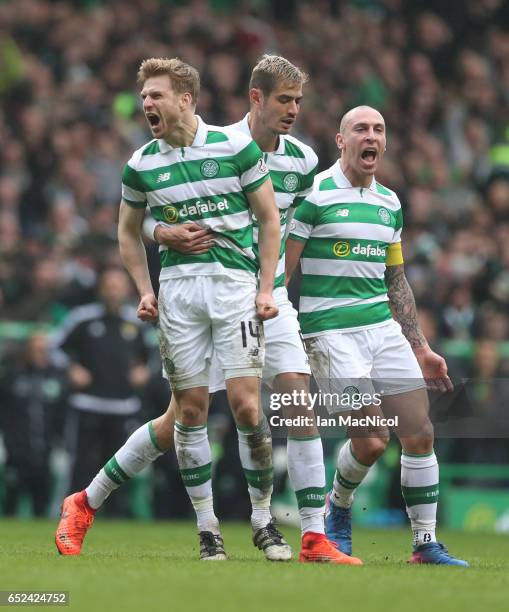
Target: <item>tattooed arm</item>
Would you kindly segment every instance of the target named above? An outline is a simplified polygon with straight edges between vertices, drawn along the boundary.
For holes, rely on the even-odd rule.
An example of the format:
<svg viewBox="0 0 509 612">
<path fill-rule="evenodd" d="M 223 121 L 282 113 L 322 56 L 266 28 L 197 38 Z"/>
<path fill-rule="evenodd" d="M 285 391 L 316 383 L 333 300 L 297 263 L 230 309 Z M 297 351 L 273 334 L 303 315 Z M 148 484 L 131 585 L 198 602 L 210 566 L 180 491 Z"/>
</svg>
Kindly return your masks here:
<svg viewBox="0 0 509 612">
<path fill-rule="evenodd" d="M 443 391 L 450 391 L 454 388 L 447 374 L 447 365 L 444 358 L 431 350 L 422 332 L 418 323 L 415 299 L 404 272 L 404 264 L 386 266 L 385 279 L 387 287 L 390 307 L 394 319 L 401 325 L 402 331 L 414 352 L 427 382 L 431 389 Z"/>
<path fill-rule="evenodd" d="M 401 326 L 404 335 L 414 350 L 423 347 L 427 347 L 428 344 L 418 324 L 416 304 L 413 293 L 406 278 L 404 271 L 404 264 L 399 265 L 386 266 L 385 276 L 385 280 L 388 290 L 389 304 L 393 317 Z"/>
</svg>

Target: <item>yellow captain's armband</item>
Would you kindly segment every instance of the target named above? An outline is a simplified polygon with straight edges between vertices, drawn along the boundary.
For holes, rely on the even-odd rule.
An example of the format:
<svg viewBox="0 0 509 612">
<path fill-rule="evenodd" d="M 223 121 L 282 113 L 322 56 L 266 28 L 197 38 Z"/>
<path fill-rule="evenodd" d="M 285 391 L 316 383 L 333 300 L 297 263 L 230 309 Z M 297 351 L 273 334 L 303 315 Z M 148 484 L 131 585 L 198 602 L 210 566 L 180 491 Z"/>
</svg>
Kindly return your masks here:
<svg viewBox="0 0 509 612">
<path fill-rule="evenodd" d="M 404 263 L 401 245 L 401 241 L 397 243 L 389 244 L 387 251 L 385 262 L 386 266 L 391 266 L 400 265 Z"/>
</svg>

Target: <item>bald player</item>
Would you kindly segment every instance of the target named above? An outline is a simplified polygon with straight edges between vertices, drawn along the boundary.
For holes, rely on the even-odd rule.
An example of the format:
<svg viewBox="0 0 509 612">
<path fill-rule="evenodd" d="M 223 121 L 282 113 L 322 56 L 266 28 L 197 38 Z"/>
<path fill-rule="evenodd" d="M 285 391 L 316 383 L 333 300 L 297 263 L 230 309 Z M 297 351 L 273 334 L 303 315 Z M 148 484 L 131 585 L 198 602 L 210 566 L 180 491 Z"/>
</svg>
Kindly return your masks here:
<svg viewBox="0 0 509 612">
<path fill-rule="evenodd" d="M 402 445 L 401 468 L 401 487 L 413 533 L 413 552 L 410 563 L 468 566 L 467 562 L 455 558 L 436 540 L 435 531 L 439 484 L 438 462 L 433 449 L 433 427 L 428 415 L 429 407 L 426 386 L 443 391 L 452 390 L 445 360 L 431 350 L 418 324 L 414 296 L 405 276 L 401 245 L 402 217 L 401 205 L 396 194 L 376 181 L 375 172 L 386 148 L 386 127 L 382 115 L 374 108 L 361 106 L 351 110 L 342 118 L 336 140 L 340 159 L 330 168 L 316 176 L 313 189 L 296 211 L 287 243 L 286 264 L 289 278 L 300 258 L 303 276 L 300 296 L 299 319 L 313 373 L 322 391 L 337 393 L 348 398 L 347 408 L 354 409 L 353 396 L 364 397 L 361 409 L 353 416 L 398 417 L 395 431 Z M 355 490 L 384 451 L 389 439 L 388 428 L 380 427 L 350 427 L 348 440 L 339 452 L 333 488 L 327 496 L 326 535 L 346 554 L 352 554 L 351 507 Z"/>
</svg>

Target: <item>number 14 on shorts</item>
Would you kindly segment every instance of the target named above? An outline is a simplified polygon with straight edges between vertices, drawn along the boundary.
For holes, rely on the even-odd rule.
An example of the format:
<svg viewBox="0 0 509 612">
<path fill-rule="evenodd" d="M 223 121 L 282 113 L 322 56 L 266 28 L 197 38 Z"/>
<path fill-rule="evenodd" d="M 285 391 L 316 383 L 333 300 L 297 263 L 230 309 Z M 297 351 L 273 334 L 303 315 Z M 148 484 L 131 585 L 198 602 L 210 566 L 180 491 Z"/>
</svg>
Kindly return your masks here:
<svg viewBox="0 0 509 612">
<path fill-rule="evenodd" d="M 249 356 L 258 357 L 261 351 L 263 351 L 264 344 L 263 325 L 261 321 L 257 320 L 240 321 L 240 329 L 242 348 L 246 350 L 246 348 Z"/>
</svg>

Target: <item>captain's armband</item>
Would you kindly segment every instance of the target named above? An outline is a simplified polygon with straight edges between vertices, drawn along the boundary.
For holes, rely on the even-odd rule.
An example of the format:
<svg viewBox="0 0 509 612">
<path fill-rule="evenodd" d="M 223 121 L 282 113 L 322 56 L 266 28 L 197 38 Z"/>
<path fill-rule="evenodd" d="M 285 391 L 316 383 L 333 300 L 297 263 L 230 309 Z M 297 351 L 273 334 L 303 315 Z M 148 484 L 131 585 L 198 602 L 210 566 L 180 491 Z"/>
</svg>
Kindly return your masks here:
<svg viewBox="0 0 509 612">
<path fill-rule="evenodd" d="M 387 251 L 385 262 L 386 266 L 392 266 L 404 264 L 401 242 L 397 242 L 389 245 Z"/>
</svg>

